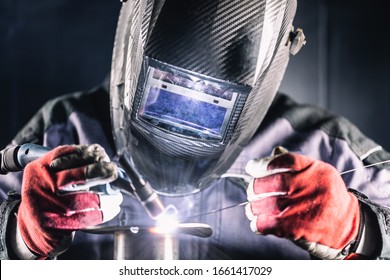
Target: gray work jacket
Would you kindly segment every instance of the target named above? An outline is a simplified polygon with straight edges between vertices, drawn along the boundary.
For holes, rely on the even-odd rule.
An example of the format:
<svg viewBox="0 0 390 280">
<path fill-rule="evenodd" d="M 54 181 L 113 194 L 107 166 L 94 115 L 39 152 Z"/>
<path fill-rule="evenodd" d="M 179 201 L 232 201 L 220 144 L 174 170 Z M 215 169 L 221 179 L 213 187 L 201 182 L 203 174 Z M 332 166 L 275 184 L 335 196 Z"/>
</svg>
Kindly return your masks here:
<svg viewBox="0 0 390 280">
<path fill-rule="evenodd" d="M 388 159 L 390 155 L 373 141 L 364 136 L 357 128 L 345 119 L 313 106 L 297 104 L 284 94 L 278 94 L 265 119 L 253 138 L 227 172 L 233 174 L 245 174 L 244 170 L 247 160 L 269 156 L 274 146 L 282 146 L 293 152 L 301 153 L 329 163 L 341 172 L 355 168 L 355 171 L 342 176 L 348 188 L 358 191 L 354 192 L 364 206 L 370 208 L 376 216 L 380 233 L 377 258 L 390 258 L 390 165 L 380 165 L 368 168 L 361 168 L 362 166 Z M 251 231 L 242 206 L 228 208 L 246 201 L 245 185 L 240 179 L 227 177 L 219 180 L 209 187 L 195 194 L 177 197 L 162 197 L 164 204 L 174 204 L 186 218 L 183 222 L 202 223 L 209 225 L 214 232 L 207 238 L 183 234 L 178 235 L 178 259 L 312 259 L 309 253 L 301 249 L 289 240 L 270 235 L 264 236 L 255 234 Z M 73 93 L 48 101 L 16 136 L 11 144 L 34 143 L 50 147 L 54 147 L 65 144 L 87 144 L 98 143 L 104 147 L 112 160 L 116 160 L 115 146 L 111 132 L 109 104 L 109 95 L 104 87 L 98 87 L 90 91 Z M 112 259 L 117 253 L 114 243 L 116 229 L 146 229 L 154 223 L 147 215 L 137 199 L 131 196 L 125 196 L 120 214 L 115 218 L 94 232 L 78 231 L 69 250 L 57 258 L 62 259 Z M 15 193 L 20 192 L 22 172 L 0 175 L 1 217 L 2 222 L 0 243 L 1 259 L 13 258 L 6 236 L 8 217 L 17 206 L 18 197 Z M 156 236 L 144 230 L 128 230 L 127 243 L 130 258 L 139 259 L 152 259 L 156 257 L 156 247 L 162 242 Z M 10 190 L 15 194 L 8 197 Z M 222 211 L 214 210 L 228 207 Z"/>
</svg>

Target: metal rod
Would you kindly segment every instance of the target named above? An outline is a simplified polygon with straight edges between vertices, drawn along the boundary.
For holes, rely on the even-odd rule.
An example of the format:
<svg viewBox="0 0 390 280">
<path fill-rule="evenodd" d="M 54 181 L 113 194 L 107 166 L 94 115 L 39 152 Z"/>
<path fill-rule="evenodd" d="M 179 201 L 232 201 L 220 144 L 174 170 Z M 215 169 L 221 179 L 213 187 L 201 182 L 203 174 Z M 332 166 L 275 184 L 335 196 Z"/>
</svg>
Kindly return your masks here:
<svg viewBox="0 0 390 280">
<path fill-rule="evenodd" d="M 383 161 L 371 164 L 356 168 L 341 172 L 340 175 L 343 175 L 349 173 L 354 172 L 360 169 L 364 169 L 370 167 L 379 165 L 387 163 L 390 163 L 390 160 L 387 160 Z"/>
<path fill-rule="evenodd" d="M 249 203 L 269 196 L 273 196 L 274 195 L 269 195 L 269 193 L 258 194 L 254 199 L 250 200 L 252 201 L 247 201 L 235 204 L 221 208 L 202 213 L 188 217 L 185 219 L 196 217 L 198 217 L 215 213 L 219 212 L 233 208 L 247 205 Z M 367 168 L 383 164 L 390 163 L 390 160 L 386 160 L 379 162 L 359 167 L 341 172 L 340 171 L 339 175 L 343 176 L 342 175 L 357 171 L 358 170 Z M 248 176 L 244 175 L 242 175 L 242 179 L 247 180 L 248 180 Z M 225 178 L 229 177 L 227 173 L 220 178 Z M 282 195 L 280 194 L 274 194 L 277 195 Z"/>
</svg>

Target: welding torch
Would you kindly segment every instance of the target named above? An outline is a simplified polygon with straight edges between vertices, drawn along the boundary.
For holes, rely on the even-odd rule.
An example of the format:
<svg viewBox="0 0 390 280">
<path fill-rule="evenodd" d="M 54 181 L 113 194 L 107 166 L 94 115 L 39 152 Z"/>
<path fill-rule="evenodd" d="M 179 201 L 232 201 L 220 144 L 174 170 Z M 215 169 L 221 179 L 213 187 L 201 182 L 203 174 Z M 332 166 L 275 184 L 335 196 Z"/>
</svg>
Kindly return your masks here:
<svg viewBox="0 0 390 280">
<path fill-rule="evenodd" d="M 125 155 L 121 155 L 119 160 L 120 168 L 118 165 L 118 175 L 116 180 L 108 185 L 114 189 L 118 189 L 124 193 L 134 195 L 141 203 L 148 214 L 152 219 L 156 219 L 165 212 L 165 208 L 157 194 L 136 168 L 135 165 L 131 159 Z M 52 148 L 34 144 L 29 143 L 25 144 L 6 148 L 0 152 L 0 174 L 6 174 L 10 172 L 15 172 L 23 170 L 28 163 L 45 155 Z"/>
</svg>

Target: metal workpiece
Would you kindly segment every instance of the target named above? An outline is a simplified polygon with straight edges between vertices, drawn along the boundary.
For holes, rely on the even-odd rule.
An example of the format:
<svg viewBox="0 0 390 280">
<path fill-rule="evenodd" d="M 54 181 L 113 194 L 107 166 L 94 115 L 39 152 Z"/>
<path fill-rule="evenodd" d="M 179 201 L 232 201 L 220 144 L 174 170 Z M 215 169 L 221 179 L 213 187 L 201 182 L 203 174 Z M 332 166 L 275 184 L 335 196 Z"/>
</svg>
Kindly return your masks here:
<svg viewBox="0 0 390 280">
<path fill-rule="evenodd" d="M 152 236 L 150 234 L 146 233 L 151 241 L 148 246 L 148 250 L 152 252 L 152 259 L 157 260 L 179 260 L 179 243 L 178 239 L 174 236 L 169 234 L 156 235 Z M 125 260 L 134 259 L 138 257 L 134 254 L 133 245 L 138 240 L 134 239 L 133 234 L 128 232 L 119 230 L 114 232 L 114 245 L 113 260 Z"/>
<path fill-rule="evenodd" d="M 169 232 L 160 230 L 158 226 L 152 227 L 124 226 L 115 226 L 113 227 L 97 226 L 82 230 L 92 234 L 112 234 L 114 237 L 113 260 L 127 260 L 138 259 L 141 257 L 138 252 L 133 249 L 138 241 L 139 243 L 139 238 L 149 241 L 148 244 L 147 250 L 149 254 L 148 257 L 155 260 L 176 260 L 180 259 L 180 237 L 184 235 L 188 235 L 201 238 L 207 238 L 211 236 L 213 232 L 212 228 L 209 225 L 201 223 L 178 223 L 174 229 L 170 228 Z"/>
<path fill-rule="evenodd" d="M 211 236 L 213 231 L 210 225 L 202 223 L 183 223 L 178 220 L 178 209 L 170 203 L 156 219 L 154 225 L 150 226 L 106 226 L 102 225 L 88 228 L 82 231 L 94 234 L 110 234 L 114 236 L 113 259 L 118 260 L 144 259 L 165 260 L 176 260 L 180 259 L 180 240 L 184 235 L 202 238 L 207 238 Z M 139 242 L 145 243 L 146 248 L 141 252 L 134 249 L 138 247 Z"/>
</svg>

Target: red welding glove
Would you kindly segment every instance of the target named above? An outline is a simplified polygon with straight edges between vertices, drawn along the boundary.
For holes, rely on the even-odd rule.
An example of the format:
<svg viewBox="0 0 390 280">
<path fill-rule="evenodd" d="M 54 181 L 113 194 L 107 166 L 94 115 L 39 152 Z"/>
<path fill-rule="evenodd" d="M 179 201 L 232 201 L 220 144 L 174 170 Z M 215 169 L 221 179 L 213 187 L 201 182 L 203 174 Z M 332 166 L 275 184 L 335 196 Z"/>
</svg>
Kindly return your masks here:
<svg viewBox="0 0 390 280">
<path fill-rule="evenodd" d="M 327 163 L 289 152 L 279 155 L 249 162 L 247 166 L 247 172 L 255 178 L 248 186 L 248 199 L 251 203 L 247 204 L 246 213 L 251 222 L 251 230 L 264 235 L 271 234 L 290 239 L 313 255 L 322 259 L 344 259 L 349 253 L 357 238 L 360 224 L 360 210 L 358 200 L 353 194 L 349 193 L 337 170 Z"/>
<path fill-rule="evenodd" d="M 42 157 L 28 164 L 23 172 L 22 197 L 17 218 L 19 230 L 22 238 L 30 251 L 41 258 L 56 256 L 66 250 L 72 241 L 73 231 L 98 224 L 111 219 L 119 213 L 122 196 L 118 191 L 111 195 L 102 195 L 86 190 L 93 186 L 104 184 L 113 181 L 117 176 L 117 167 L 114 163 L 108 162 L 108 158 L 102 146 L 96 145 L 61 146 L 52 150 Z"/>
</svg>

